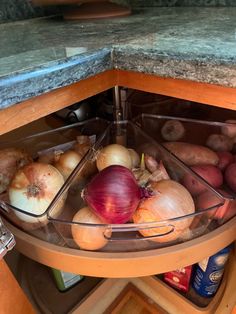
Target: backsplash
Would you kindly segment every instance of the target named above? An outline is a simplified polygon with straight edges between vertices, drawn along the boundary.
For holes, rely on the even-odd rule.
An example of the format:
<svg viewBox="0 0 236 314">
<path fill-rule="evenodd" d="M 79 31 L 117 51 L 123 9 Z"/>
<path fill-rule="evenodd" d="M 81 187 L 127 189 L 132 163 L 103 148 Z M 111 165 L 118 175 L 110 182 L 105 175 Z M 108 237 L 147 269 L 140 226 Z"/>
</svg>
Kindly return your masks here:
<svg viewBox="0 0 236 314">
<path fill-rule="evenodd" d="M 56 7 L 35 7 L 31 4 L 30 0 L 0 0 L 0 23 L 3 23 L 12 21 L 38 17 L 59 12 L 59 9 Z M 114 2 L 122 3 L 122 4 L 126 3 L 134 7 L 150 7 L 173 6 L 236 6 L 236 0 L 114 0 Z"/>
<path fill-rule="evenodd" d="M 175 6 L 236 6 L 236 0 L 130 0 L 132 6 L 146 7 L 150 7 Z"/>
<path fill-rule="evenodd" d="M 43 16 L 46 15 L 55 13 L 58 10 L 54 7 L 49 7 L 45 8 L 39 7 L 35 7 L 32 5 L 30 0 L 0 0 L 0 23 L 8 22 L 12 21 L 25 19 Z"/>
</svg>

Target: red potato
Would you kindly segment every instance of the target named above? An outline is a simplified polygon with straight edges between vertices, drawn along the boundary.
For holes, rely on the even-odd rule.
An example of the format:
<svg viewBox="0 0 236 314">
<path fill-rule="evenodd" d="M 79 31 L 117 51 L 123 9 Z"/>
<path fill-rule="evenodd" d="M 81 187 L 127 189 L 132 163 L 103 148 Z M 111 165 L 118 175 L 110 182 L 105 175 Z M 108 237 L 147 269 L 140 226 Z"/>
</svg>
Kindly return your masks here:
<svg viewBox="0 0 236 314">
<path fill-rule="evenodd" d="M 219 158 L 219 162 L 217 166 L 221 171 L 224 171 L 228 165 L 234 162 L 234 158 L 232 154 L 229 152 L 225 151 L 223 152 L 217 152 L 217 154 Z"/>
<path fill-rule="evenodd" d="M 195 172 L 211 185 L 211 186 L 215 188 L 219 188 L 223 183 L 223 176 L 220 170 L 216 166 L 210 165 L 203 165 L 199 166 L 194 166 L 190 168 Z M 200 182 L 191 175 L 191 174 L 187 173 L 184 177 L 183 180 L 183 184 L 193 196 L 199 195 L 199 194 L 204 192 L 206 189 L 205 185 Z"/>
<path fill-rule="evenodd" d="M 227 136 L 222 134 L 211 134 L 208 138 L 207 137 L 206 146 L 213 150 L 214 151 L 218 152 L 221 151 L 231 151 L 233 147 L 233 140 Z"/>
<path fill-rule="evenodd" d="M 235 162 L 231 164 L 226 168 L 224 175 L 224 178 L 227 184 L 232 190 L 234 192 L 236 192 L 236 162 Z"/>
<path fill-rule="evenodd" d="M 227 220 L 233 216 L 234 216 L 235 212 L 235 206 L 232 201 L 228 200 L 230 199 L 225 199 L 225 200 L 224 204 L 216 209 L 213 209 L 206 212 L 206 214 L 209 218 L 222 219 Z M 201 210 L 205 210 L 208 208 L 215 206 L 220 203 L 221 203 L 219 198 L 210 191 L 206 191 L 202 193 L 196 198 L 196 208 Z M 222 193 L 222 195 L 229 196 L 229 194 L 224 191 L 220 190 L 218 191 Z"/>
</svg>

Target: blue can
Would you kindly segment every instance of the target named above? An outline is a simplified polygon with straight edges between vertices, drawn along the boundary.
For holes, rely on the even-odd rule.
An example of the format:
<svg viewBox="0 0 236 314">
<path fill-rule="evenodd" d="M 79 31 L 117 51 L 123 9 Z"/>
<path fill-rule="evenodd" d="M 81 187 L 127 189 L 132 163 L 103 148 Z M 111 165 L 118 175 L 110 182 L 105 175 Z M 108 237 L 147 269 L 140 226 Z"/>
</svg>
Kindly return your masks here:
<svg viewBox="0 0 236 314">
<path fill-rule="evenodd" d="M 203 260 L 196 265 L 195 271 L 193 276 L 192 285 L 196 293 L 204 297 L 212 297 L 216 293 L 221 281 L 226 263 L 228 259 L 230 251 L 232 247 L 231 245 L 220 251 L 214 255 Z"/>
</svg>

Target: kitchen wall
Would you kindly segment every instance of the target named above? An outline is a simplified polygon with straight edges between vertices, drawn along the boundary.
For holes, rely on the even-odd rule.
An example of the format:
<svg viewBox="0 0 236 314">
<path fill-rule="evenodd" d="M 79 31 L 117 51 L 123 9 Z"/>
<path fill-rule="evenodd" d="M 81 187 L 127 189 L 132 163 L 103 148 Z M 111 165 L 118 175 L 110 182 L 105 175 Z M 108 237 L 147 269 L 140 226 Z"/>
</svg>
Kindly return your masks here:
<svg viewBox="0 0 236 314">
<path fill-rule="evenodd" d="M 0 0 L 0 23 L 8 22 L 16 20 L 20 20 L 30 18 L 42 16 L 59 12 L 60 9 L 55 7 L 35 7 L 31 4 L 30 0 Z M 152 7 L 169 6 L 236 6 L 236 0 L 114 0 L 114 2 L 127 3 L 133 7 L 137 6 L 138 7 L 148 6 Z"/>
</svg>

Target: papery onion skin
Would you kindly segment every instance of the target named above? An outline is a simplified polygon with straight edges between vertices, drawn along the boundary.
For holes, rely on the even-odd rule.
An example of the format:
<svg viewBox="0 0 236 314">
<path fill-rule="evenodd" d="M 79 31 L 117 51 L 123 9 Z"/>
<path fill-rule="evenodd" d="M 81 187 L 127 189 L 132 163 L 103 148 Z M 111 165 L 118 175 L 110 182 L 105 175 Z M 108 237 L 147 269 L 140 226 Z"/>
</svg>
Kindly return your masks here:
<svg viewBox="0 0 236 314">
<path fill-rule="evenodd" d="M 64 179 L 60 172 L 56 168 L 51 165 L 37 162 L 34 162 L 20 169 L 15 175 L 9 187 L 9 196 L 10 204 L 17 208 L 24 210 L 25 212 L 32 213 L 36 215 L 40 215 L 44 213 L 61 187 L 62 187 L 64 183 Z M 33 217 L 20 212 L 15 209 L 15 215 L 20 219 L 26 222 L 31 223 L 48 223 L 46 214 L 41 217 Z M 61 211 L 63 206 L 63 202 L 61 200 L 53 209 L 54 217 L 58 215 Z"/>
<path fill-rule="evenodd" d="M 32 158 L 23 150 L 15 148 L 8 148 L 4 149 L 1 149 L 0 152 L 0 193 L 4 192 L 8 187 L 16 171 L 25 165 L 30 163 L 31 161 L 32 163 Z"/>
<path fill-rule="evenodd" d="M 76 142 L 73 146 L 73 150 L 82 156 L 84 156 L 90 148 L 91 146 L 91 142 L 89 136 L 83 135 L 79 135 L 81 136 L 77 136 L 76 141 Z"/>
<path fill-rule="evenodd" d="M 83 191 L 82 196 L 89 205 L 92 210 L 102 219 L 109 223 L 125 223 L 130 220 L 139 203 L 141 196 L 141 191 L 134 176 L 130 170 L 125 167 L 117 165 L 113 165 L 104 169 L 95 176 Z"/>
<path fill-rule="evenodd" d="M 111 229 L 109 229 L 105 226 L 96 226 L 96 224 L 103 224 L 104 222 L 96 215 L 92 211 L 89 207 L 84 207 L 78 211 L 74 216 L 72 221 L 79 224 L 72 224 L 71 229 L 72 235 L 74 240 L 79 247 L 84 250 L 96 250 L 100 249 L 106 245 L 108 241 L 106 237 L 110 238 L 111 234 Z M 82 223 L 87 223 L 92 225 L 90 226 L 82 225 Z"/>
<path fill-rule="evenodd" d="M 151 186 L 154 195 L 142 201 L 133 216 L 134 223 L 138 223 L 159 222 L 173 218 L 180 217 L 185 215 L 195 213 L 195 207 L 193 199 L 187 189 L 177 182 L 172 180 L 163 180 L 158 182 L 153 182 Z M 183 232 L 189 227 L 193 219 L 191 218 L 185 218 L 178 221 L 174 221 L 168 222 L 164 225 L 160 224 L 161 228 L 152 228 L 138 231 L 145 237 L 150 236 L 158 236 L 152 240 L 161 243 L 175 240 L 180 237 Z M 174 231 L 170 232 L 173 229 L 174 227 Z"/>
<path fill-rule="evenodd" d="M 111 144 L 103 148 L 98 152 L 97 157 L 96 164 L 99 171 L 100 171 L 109 166 L 114 165 L 119 165 L 129 168 L 127 169 L 132 169 L 132 161 L 128 149 L 122 145 L 118 144 Z"/>
</svg>

